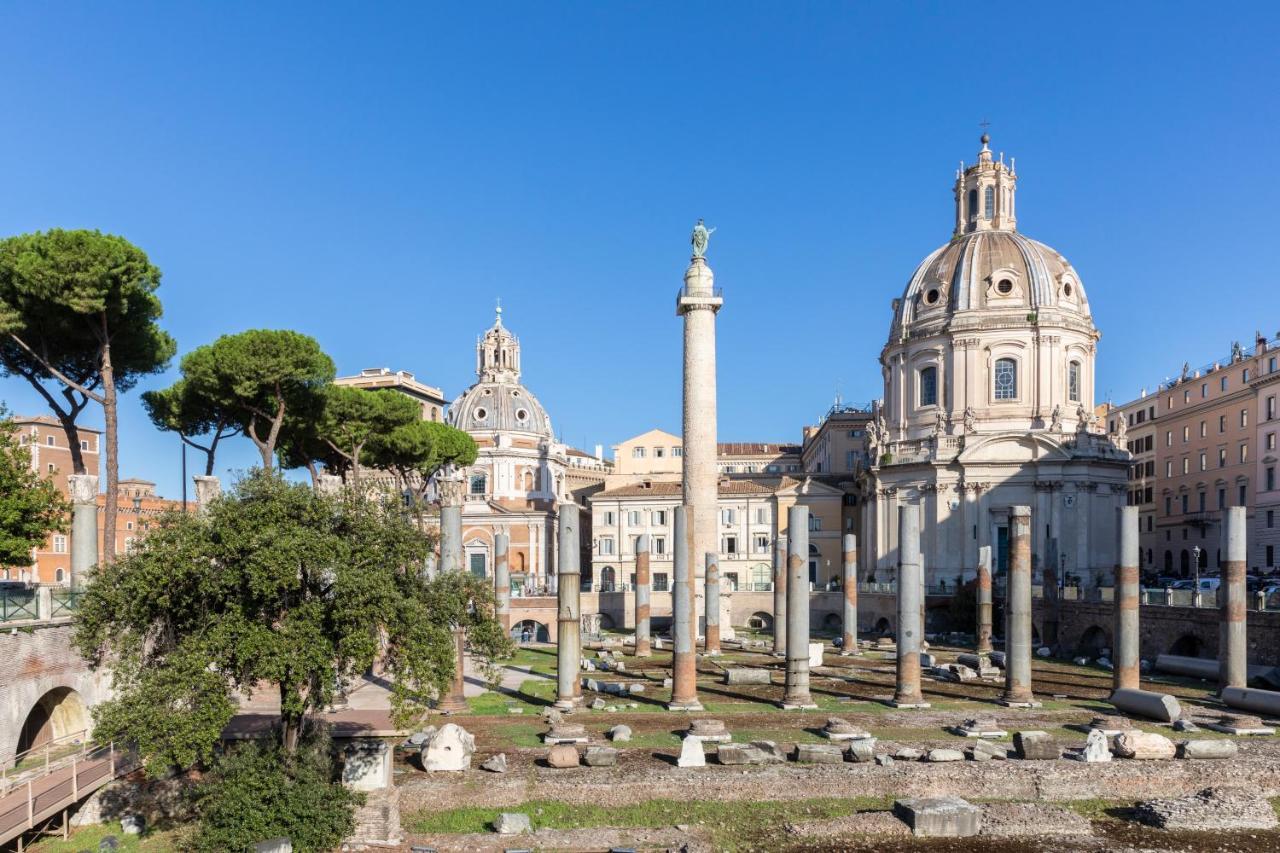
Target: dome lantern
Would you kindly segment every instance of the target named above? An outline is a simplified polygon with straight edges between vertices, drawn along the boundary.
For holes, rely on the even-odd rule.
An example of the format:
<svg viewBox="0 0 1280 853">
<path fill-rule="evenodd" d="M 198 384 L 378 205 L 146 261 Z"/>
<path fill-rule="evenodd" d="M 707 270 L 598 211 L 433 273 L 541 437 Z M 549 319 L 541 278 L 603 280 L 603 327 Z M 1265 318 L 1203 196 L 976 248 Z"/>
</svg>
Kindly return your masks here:
<svg viewBox="0 0 1280 853">
<path fill-rule="evenodd" d="M 955 193 L 955 236 L 981 231 L 1003 230 L 1016 231 L 1016 208 L 1015 201 L 1017 177 L 1011 166 L 1005 166 L 1002 153 L 998 160 L 993 157 L 989 147 L 990 136 L 984 133 L 981 138 L 981 149 L 976 163 L 967 167 L 962 163 L 956 174 Z"/>
</svg>

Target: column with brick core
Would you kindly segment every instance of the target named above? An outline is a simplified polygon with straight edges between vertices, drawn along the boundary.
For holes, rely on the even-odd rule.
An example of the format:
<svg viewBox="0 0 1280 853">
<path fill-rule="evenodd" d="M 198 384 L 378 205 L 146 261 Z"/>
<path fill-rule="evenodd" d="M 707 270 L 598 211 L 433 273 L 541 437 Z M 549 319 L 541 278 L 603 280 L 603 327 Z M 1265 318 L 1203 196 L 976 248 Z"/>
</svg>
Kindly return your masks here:
<svg viewBox="0 0 1280 853">
<path fill-rule="evenodd" d="M 816 708 L 810 693 L 809 675 L 810 607 L 809 583 L 807 567 L 809 542 L 808 532 L 809 510 L 804 506 L 791 506 L 788 511 L 787 592 L 786 607 L 787 635 L 785 685 L 782 707 L 788 709 Z"/>
<path fill-rule="evenodd" d="M 858 582 L 857 577 L 857 540 L 854 534 L 844 534 L 842 554 L 843 614 L 843 631 L 841 655 L 859 655 L 857 635 L 858 620 L 857 609 Z"/>
<path fill-rule="evenodd" d="M 719 655 L 721 651 L 720 642 L 720 576 L 717 553 L 707 552 L 705 556 L 705 629 L 704 650 L 707 655 Z"/>
<path fill-rule="evenodd" d="M 921 668 L 920 659 L 923 630 L 922 610 L 924 598 L 923 581 L 923 563 L 920 548 L 920 506 L 916 503 L 903 503 L 898 510 L 897 627 L 896 647 L 897 653 L 896 688 L 892 704 L 901 708 L 928 708 L 921 691 Z"/>
<path fill-rule="evenodd" d="M 580 629 L 581 625 L 581 593 L 579 555 L 579 508 L 576 503 L 566 501 L 559 504 L 558 582 L 557 695 L 555 707 L 566 710 L 575 708 L 582 701 L 579 674 L 581 663 Z"/>
<path fill-rule="evenodd" d="M 1135 506 L 1118 507 L 1118 523 L 1119 564 L 1115 587 L 1115 638 L 1113 684 L 1115 689 L 1140 689 L 1139 607 L 1140 603 L 1139 572 L 1139 508 Z"/>
<path fill-rule="evenodd" d="M 75 592 L 81 590 L 99 561 L 97 516 L 98 475 L 74 474 L 67 477 L 72 506 L 70 585 Z"/>
<path fill-rule="evenodd" d="M 773 623 L 774 641 L 773 652 L 775 656 L 785 657 L 787 637 L 787 542 L 786 537 L 779 535 L 775 541 L 773 568 Z"/>
<path fill-rule="evenodd" d="M 1030 506 L 1015 506 L 1009 508 L 1009 566 L 1006 597 L 1006 680 L 1005 689 L 999 701 L 1003 705 L 1011 707 L 1038 707 L 1031 690 L 1032 627 Z"/>
<path fill-rule="evenodd" d="M 673 624 L 673 662 L 672 697 L 668 706 L 669 710 L 700 710 L 702 705 L 698 702 L 696 684 L 695 633 L 696 615 L 690 578 L 693 574 L 690 562 L 693 535 L 690 529 L 688 507 L 682 505 L 675 507 L 673 532 L 674 546 L 674 580 L 672 590 Z"/>
<path fill-rule="evenodd" d="M 651 653 L 651 633 L 650 629 L 651 607 L 650 601 L 651 583 L 650 552 L 650 537 L 646 534 L 639 537 L 636 556 L 636 580 L 634 594 L 635 647 L 634 654 L 638 657 L 649 657 Z"/>
<path fill-rule="evenodd" d="M 993 651 L 992 638 L 992 594 L 991 545 L 979 547 L 977 574 L 977 638 L 976 651 L 979 656 L 989 655 Z"/>
<path fill-rule="evenodd" d="M 1225 508 L 1222 538 L 1222 571 L 1220 603 L 1219 687 L 1247 687 L 1247 644 L 1246 621 L 1247 602 L 1246 581 L 1246 507 Z"/>
<path fill-rule="evenodd" d="M 509 565 L 509 536 L 505 533 L 497 533 L 494 538 L 495 572 L 496 616 L 505 631 L 510 631 L 510 595 L 511 591 Z"/>
</svg>

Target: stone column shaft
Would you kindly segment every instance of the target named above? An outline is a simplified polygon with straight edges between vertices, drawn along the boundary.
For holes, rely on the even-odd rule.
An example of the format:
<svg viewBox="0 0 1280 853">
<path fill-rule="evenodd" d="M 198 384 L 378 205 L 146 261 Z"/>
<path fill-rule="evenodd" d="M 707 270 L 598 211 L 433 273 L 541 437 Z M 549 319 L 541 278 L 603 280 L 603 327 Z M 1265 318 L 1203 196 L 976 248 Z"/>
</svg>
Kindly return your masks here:
<svg viewBox="0 0 1280 853">
<path fill-rule="evenodd" d="M 193 477 L 195 498 L 197 505 L 197 512 L 203 515 L 207 513 L 210 504 L 220 496 L 221 491 L 220 480 L 215 476 L 197 475 Z"/>
<path fill-rule="evenodd" d="M 690 525 L 688 507 L 681 505 L 674 510 L 673 538 L 674 542 L 674 577 L 672 589 L 673 623 L 673 662 L 672 697 L 668 707 L 672 710 L 700 710 L 701 706 L 697 699 L 695 644 L 696 617 L 693 586 L 689 580 L 693 574 L 690 562 L 693 534 Z"/>
<path fill-rule="evenodd" d="M 791 506 L 788 511 L 787 598 L 787 635 L 785 687 L 782 703 L 783 708 L 816 708 L 810 694 L 809 678 L 810 600 L 807 566 L 809 541 L 808 533 L 809 511 L 806 506 Z"/>
<path fill-rule="evenodd" d="M 509 564 L 509 536 L 505 533 L 497 533 L 495 537 L 495 575 L 496 613 L 498 620 L 506 631 L 510 631 L 511 627 L 510 605 L 511 595 L 511 590 Z"/>
<path fill-rule="evenodd" d="M 558 620 L 557 655 L 557 696 L 555 707 L 568 710 L 577 706 L 582 701 L 579 674 L 581 666 L 581 593 L 579 555 L 579 507 L 573 502 L 563 502 L 558 507 L 559 527 L 559 561 L 557 574 Z"/>
<path fill-rule="evenodd" d="M 462 527 L 461 523 L 462 509 L 461 505 L 444 504 L 441 508 L 441 549 L 440 572 L 461 572 L 463 568 L 462 545 Z"/>
<path fill-rule="evenodd" d="M 1139 574 L 1139 508 L 1135 506 L 1119 507 L 1119 566 L 1115 589 L 1115 637 L 1113 683 L 1114 689 L 1140 689 L 1140 652 L 1139 613 L 1140 597 Z"/>
<path fill-rule="evenodd" d="M 1009 566 L 1006 599 L 1006 685 L 999 703 L 1012 707 L 1036 707 L 1032 690 L 1031 662 L 1032 654 L 1031 549 L 1030 506 L 1015 506 L 1009 509 Z"/>
<path fill-rule="evenodd" d="M 1221 688 L 1247 686 L 1247 621 L 1246 564 L 1247 559 L 1246 532 L 1247 511 L 1245 507 L 1224 508 L 1220 603 L 1219 684 Z"/>
<path fill-rule="evenodd" d="M 785 657 L 787 637 L 787 538 L 779 534 L 775 541 L 773 568 L 773 607 L 774 655 Z"/>
<path fill-rule="evenodd" d="M 977 575 L 977 645 L 976 652 L 980 655 L 989 655 L 993 649 L 992 638 L 992 553 L 991 546 L 986 545 L 979 547 Z"/>
<path fill-rule="evenodd" d="M 650 595 L 651 591 L 650 542 L 649 536 L 645 534 L 640 537 L 636 557 L 636 584 L 634 594 L 635 620 L 635 656 L 648 658 L 651 654 L 651 610 Z"/>
<path fill-rule="evenodd" d="M 705 556 L 705 636 L 704 645 L 705 653 L 709 655 L 720 655 L 720 576 L 717 553 L 707 552 Z"/>
<path fill-rule="evenodd" d="M 842 561 L 842 582 L 844 594 L 843 607 L 843 620 L 842 655 L 859 655 L 858 640 L 858 617 L 857 608 L 858 586 L 857 561 L 857 540 L 855 534 L 845 534 L 843 538 Z"/>
<path fill-rule="evenodd" d="M 922 611 L 924 598 L 923 581 L 923 566 L 920 548 L 920 505 L 915 503 L 903 503 L 898 511 L 897 629 L 896 645 L 897 653 L 896 688 L 893 703 L 896 707 L 917 708 L 928 707 L 921 692 L 921 669 L 920 658 L 923 635 Z"/>
<path fill-rule="evenodd" d="M 86 474 L 68 476 L 68 482 L 72 506 L 71 551 L 69 584 L 74 591 L 81 591 L 99 560 L 97 495 L 98 491 L 98 476 Z"/>
</svg>

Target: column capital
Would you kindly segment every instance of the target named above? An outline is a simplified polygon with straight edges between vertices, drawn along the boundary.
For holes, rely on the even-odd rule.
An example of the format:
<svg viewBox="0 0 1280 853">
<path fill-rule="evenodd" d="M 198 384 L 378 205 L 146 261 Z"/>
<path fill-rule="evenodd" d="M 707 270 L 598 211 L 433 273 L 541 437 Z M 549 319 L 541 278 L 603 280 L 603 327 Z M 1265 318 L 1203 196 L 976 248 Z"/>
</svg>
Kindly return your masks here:
<svg viewBox="0 0 1280 853">
<path fill-rule="evenodd" d="M 99 479 L 97 475 L 87 474 L 73 474 L 68 476 L 68 486 L 72 503 L 80 505 L 91 504 L 96 504 L 99 489 L 98 487 Z"/>
</svg>

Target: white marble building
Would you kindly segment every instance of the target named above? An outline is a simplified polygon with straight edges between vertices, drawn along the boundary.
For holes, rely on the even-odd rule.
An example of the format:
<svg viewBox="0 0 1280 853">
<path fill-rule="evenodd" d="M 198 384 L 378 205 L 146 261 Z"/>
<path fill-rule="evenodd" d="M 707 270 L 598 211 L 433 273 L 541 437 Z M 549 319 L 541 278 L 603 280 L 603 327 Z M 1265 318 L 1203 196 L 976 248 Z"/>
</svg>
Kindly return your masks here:
<svg viewBox="0 0 1280 853">
<path fill-rule="evenodd" d="M 860 526 L 862 575 L 893 580 L 897 558 L 897 507 L 908 500 L 921 502 L 926 582 L 931 585 L 975 575 L 979 546 L 992 545 L 997 578 L 1007 565 L 1007 508 L 1023 504 L 1032 507 L 1033 566 L 1038 575 L 1052 553 L 1056 567 L 1086 584 L 1108 578 L 1116 560 L 1115 513 L 1125 502 L 1127 453 L 1099 430 L 1094 417 L 1094 366 L 1098 333 L 1080 277 L 1061 253 L 1016 231 L 1016 171 L 993 156 L 984 134 L 977 162 L 958 170 L 955 185 L 955 230 L 949 241 L 926 257 L 911 277 L 901 298 L 893 300 L 893 321 L 881 357 L 885 393 L 871 427 L 871 467 L 862 480 L 866 500 Z"/>
</svg>

